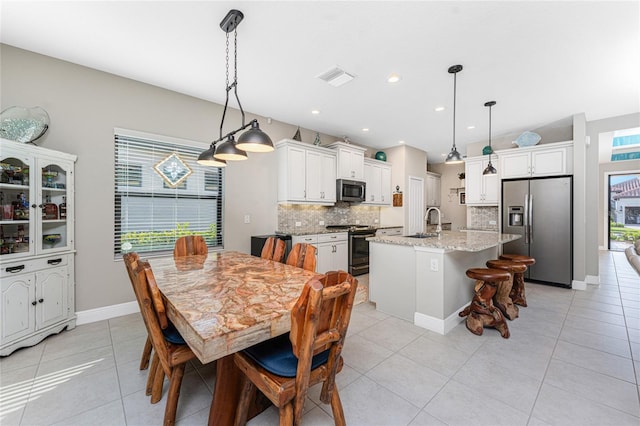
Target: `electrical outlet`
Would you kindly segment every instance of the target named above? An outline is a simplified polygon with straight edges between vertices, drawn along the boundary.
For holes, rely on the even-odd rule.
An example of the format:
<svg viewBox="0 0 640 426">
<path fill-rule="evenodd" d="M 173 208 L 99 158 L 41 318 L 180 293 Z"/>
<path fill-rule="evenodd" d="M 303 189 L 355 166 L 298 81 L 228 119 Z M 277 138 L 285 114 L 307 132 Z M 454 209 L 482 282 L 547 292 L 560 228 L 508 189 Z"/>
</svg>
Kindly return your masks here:
<svg viewBox="0 0 640 426">
<path fill-rule="evenodd" d="M 374 219 L 374 223 L 377 223 L 375 224 L 379 223 L 379 220 L 378 219 Z"/>
<path fill-rule="evenodd" d="M 360 224 L 360 220 L 356 220 L 355 222 L 357 224 L 355 225 Z"/>
<path fill-rule="evenodd" d="M 296 227 L 300 227 L 301 226 L 301 222 L 300 221 L 296 221 L 295 224 Z"/>
<path fill-rule="evenodd" d="M 431 259 L 430 263 L 430 267 L 431 271 L 437 272 L 439 269 L 438 259 Z"/>
<path fill-rule="evenodd" d="M 495 225 L 498 223 L 494 220 L 490 220 L 489 223 L 491 225 Z"/>
<path fill-rule="evenodd" d="M 248 214 L 244 216 L 244 222 L 245 224 L 249 224 L 250 222 L 250 214 L 249 216 Z"/>
<path fill-rule="evenodd" d="M 319 225 L 325 225 L 325 221 L 321 220 L 319 221 Z"/>
</svg>

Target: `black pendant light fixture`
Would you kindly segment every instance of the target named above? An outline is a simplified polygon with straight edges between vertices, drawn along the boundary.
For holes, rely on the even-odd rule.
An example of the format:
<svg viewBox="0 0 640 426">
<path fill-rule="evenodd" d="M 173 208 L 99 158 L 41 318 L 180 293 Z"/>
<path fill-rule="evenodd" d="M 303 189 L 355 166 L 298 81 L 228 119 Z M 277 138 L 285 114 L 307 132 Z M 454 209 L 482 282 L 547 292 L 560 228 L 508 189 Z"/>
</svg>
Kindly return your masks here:
<svg viewBox="0 0 640 426">
<path fill-rule="evenodd" d="M 452 148 L 450 152 L 447 156 L 445 160 L 445 164 L 455 164 L 463 162 L 463 159 L 456 147 L 455 140 L 455 132 L 456 128 L 455 124 L 456 112 L 456 93 L 457 73 L 463 69 L 463 65 L 456 65 L 449 67 L 448 72 L 454 75 L 454 87 L 453 110 L 453 143 Z"/>
<path fill-rule="evenodd" d="M 496 101 L 489 101 L 484 104 L 485 107 L 489 107 L 489 161 L 486 167 L 483 172 L 483 175 L 496 174 L 497 172 L 491 161 L 491 156 L 493 152 L 491 144 L 491 116 L 492 108 L 496 103 Z"/>
<path fill-rule="evenodd" d="M 202 153 L 198 159 L 198 163 L 218 167 L 226 167 L 226 161 L 235 161 L 248 159 L 246 152 L 269 152 L 275 149 L 269 136 L 260 129 L 258 121 L 254 119 L 245 124 L 245 114 L 238 96 L 237 89 L 238 84 L 237 75 L 237 27 L 244 17 L 242 11 L 231 9 L 220 23 L 220 27 L 226 34 L 226 98 L 220 126 L 219 138 L 211 143 L 210 148 Z M 242 116 L 242 125 L 237 129 L 223 136 L 223 128 L 229 101 L 229 93 L 232 89 Z M 234 32 L 234 44 L 233 48 L 234 58 L 234 69 L 233 82 L 229 83 L 229 32 Z M 240 136 L 236 143 L 235 134 L 250 126 L 252 128 Z"/>
</svg>

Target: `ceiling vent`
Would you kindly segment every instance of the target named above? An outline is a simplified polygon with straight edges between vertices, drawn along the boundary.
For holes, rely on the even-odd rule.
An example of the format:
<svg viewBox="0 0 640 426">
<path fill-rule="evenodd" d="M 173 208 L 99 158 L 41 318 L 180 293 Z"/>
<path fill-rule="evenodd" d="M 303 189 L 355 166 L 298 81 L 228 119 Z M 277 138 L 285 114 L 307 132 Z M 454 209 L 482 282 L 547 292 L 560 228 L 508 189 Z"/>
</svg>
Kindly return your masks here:
<svg viewBox="0 0 640 426">
<path fill-rule="evenodd" d="M 317 76 L 320 79 L 326 82 L 331 86 L 338 87 L 343 85 L 354 79 L 354 76 L 348 73 L 336 66 L 333 68 Z"/>
</svg>

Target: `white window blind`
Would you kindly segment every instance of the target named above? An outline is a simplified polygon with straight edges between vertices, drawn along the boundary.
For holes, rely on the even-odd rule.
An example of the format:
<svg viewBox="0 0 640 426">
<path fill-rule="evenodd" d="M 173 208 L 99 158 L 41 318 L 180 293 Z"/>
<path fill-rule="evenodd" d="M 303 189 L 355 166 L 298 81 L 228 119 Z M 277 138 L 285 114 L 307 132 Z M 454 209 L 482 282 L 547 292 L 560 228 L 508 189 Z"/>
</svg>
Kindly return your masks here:
<svg viewBox="0 0 640 426">
<path fill-rule="evenodd" d="M 223 205 L 224 169 L 199 166 L 196 161 L 202 149 L 169 141 L 115 134 L 115 218 L 114 257 L 119 259 L 123 252 L 134 251 L 141 253 L 161 253 L 173 250 L 176 239 L 184 235 L 196 234 L 203 236 L 211 248 L 223 248 Z"/>
</svg>

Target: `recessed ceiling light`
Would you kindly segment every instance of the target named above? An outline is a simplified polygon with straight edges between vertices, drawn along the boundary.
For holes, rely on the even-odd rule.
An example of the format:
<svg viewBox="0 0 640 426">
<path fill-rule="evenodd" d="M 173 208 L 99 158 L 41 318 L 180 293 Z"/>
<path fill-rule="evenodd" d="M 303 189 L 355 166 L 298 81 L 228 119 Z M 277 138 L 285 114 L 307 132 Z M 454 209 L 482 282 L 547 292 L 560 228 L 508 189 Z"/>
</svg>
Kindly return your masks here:
<svg viewBox="0 0 640 426">
<path fill-rule="evenodd" d="M 368 132 L 369 130 L 369 128 L 362 128 L 363 133 L 364 132 Z"/>
<path fill-rule="evenodd" d="M 400 82 L 400 77 L 398 74 L 394 73 L 393 73 L 388 77 L 387 81 L 390 83 L 397 83 L 399 80 Z"/>
<path fill-rule="evenodd" d="M 445 157 L 449 154 L 444 153 L 441 154 L 442 157 Z"/>
<path fill-rule="evenodd" d="M 398 141 L 399 144 L 405 144 L 405 141 L 403 140 Z"/>
<path fill-rule="evenodd" d="M 315 115 L 321 114 L 320 113 L 320 111 L 318 110 L 312 110 L 311 113 Z"/>
<path fill-rule="evenodd" d="M 440 112 L 445 110 L 445 107 L 443 106 L 438 106 L 433 109 L 437 112 Z"/>
<path fill-rule="evenodd" d="M 472 130 L 476 128 L 475 127 L 474 125 L 471 125 L 467 127 L 468 130 Z"/>
</svg>

